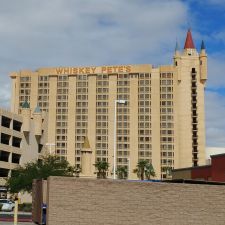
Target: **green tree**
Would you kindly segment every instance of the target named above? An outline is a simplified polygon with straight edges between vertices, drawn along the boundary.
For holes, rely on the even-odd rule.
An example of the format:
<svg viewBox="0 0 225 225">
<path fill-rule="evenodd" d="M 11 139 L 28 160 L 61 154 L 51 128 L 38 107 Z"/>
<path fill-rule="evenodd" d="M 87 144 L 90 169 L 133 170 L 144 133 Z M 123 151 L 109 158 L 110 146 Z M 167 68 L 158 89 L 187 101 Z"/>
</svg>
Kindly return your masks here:
<svg viewBox="0 0 225 225">
<path fill-rule="evenodd" d="M 157 176 L 156 175 L 155 171 L 151 163 L 148 163 L 145 167 L 145 175 L 148 181 L 149 180 L 151 179 L 151 175 L 153 177 Z"/>
<path fill-rule="evenodd" d="M 148 163 L 148 161 L 146 160 L 140 160 L 137 164 L 136 169 L 133 170 L 134 173 L 137 173 L 138 178 L 142 180 L 144 180 L 145 174 L 145 170 L 146 166 Z"/>
<path fill-rule="evenodd" d="M 116 172 L 118 179 L 126 179 L 128 175 L 128 172 L 127 167 L 123 166 L 119 166 L 116 171 Z"/>
<path fill-rule="evenodd" d="M 106 177 L 106 172 L 107 172 L 109 167 L 109 163 L 105 161 L 97 161 L 94 165 L 97 170 L 98 170 L 97 173 L 97 178 L 100 178 L 105 179 Z"/>
<path fill-rule="evenodd" d="M 12 171 L 11 177 L 7 179 L 6 185 L 11 193 L 26 192 L 31 192 L 33 179 L 46 179 L 50 176 L 73 176 L 74 171 L 74 167 L 70 166 L 67 160 L 63 159 L 61 159 L 57 156 L 48 155 L 48 156 L 43 157 L 40 161 L 40 159 L 33 162 L 30 162 L 24 165 L 23 167 L 21 166 Z"/>
<path fill-rule="evenodd" d="M 140 160 L 137 164 L 136 169 L 133 170 L 134 173 L 137 173 L 138 178 L 142 180 L 144 180 L 145 178 L 149 180 L 150 180 L 151 176 L 154 177 L 156 176 L 154 169 L 151 163 L 150 163 L 146 160 Z"/>
</svg>

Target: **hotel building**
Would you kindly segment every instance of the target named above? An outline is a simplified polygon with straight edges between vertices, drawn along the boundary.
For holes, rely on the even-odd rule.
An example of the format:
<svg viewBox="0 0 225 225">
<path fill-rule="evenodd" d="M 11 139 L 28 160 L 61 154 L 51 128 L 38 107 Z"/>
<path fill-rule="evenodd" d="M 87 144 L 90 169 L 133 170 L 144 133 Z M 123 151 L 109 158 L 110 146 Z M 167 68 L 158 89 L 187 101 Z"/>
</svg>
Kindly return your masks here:
<svg viewBox="0 0 225 225">
<path fill-rule="evenodd" d="M 149 64 L 139 65 L 128 65 L 92 67 L 69 67 L 41 68 L 35 71 L 24 70 L 11 73 L 12 85 L 12 95 L 11 110 L 16 113 L 20 112 L 23 102 L 28 101 L 32 111 L 38 105 L 41 110 L 48 112 L 48 130 L 47 141 L 58 156 L 66 158 L 73 165 L 81 165 L 81 152 L 84 140 L 87 136 L 92 151 L 91 158 L 92 165 L 98 160 L 108 161 L 110 165 L 109 172 L 113 170 L 114 149 L 116 149 L 116 166 L 127 166 L 130 179 L 135 179 L 137 175 L 132 172 L 140 159 L 150 160 L 154 167 L 158 178 L 166 178 L 166 168 L 176 168 L 196 166 L 205 164 L 205 127 L 204 104 L 204 90 L 207 77 L 207 56 L 203 42 L 199 54 L 195 48 L 190 29 L 188 30 L 184 48 L 181 52 L 176 45 L 176 47 L 172 65 L 163 65 L 156 68 Z M 96 169 L 92 166 L 92 175 Z"/>
</svg>

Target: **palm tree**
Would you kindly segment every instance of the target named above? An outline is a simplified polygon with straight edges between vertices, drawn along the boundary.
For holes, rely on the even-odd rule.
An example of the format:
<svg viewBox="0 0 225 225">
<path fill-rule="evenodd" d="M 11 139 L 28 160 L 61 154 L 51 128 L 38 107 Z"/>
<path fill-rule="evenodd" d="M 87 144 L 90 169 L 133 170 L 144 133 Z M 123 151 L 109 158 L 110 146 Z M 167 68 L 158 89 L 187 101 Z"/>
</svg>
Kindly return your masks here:
<svg viewBox="0 0 225 225">
<path fill-rule="evenodd" d="M 127 167 L 123 166 L 119 166 L 116 171 L 116 172 L 118 179 L 126 179 L 128 175 L 128 172 Z"/>
<path fill-rule="evenodd" d="M 140 160 L 137 164 L 136 169 L 133 170 L 134 173 L 137 173 L 138 178 L 141 178 L 139 179 L 144 180 L 145 172 L 146 164 L 147 166 L 148 162 L 147 160 Z"/>
<path fill-rule="evenodd" d="M 97 170 L 98 170 L 97 173 L 97 178 L 100 178 L 105 179 L 106 177 L 106 172 L 107 172 L 109 167 L 109 163 L 105 161 L 97 161 L 94 165 Z"/>
<path fill-rule="evenodd" d="M 170 166 L 165 166 L 167 167 L 163 167 L 163 172 L 167 173 L 166 174 L 166 178 L 171 178 L 172 172 L 172 167 Z"/>
<path fill-rule="evenodd" d="M 80 175 L 81 170 L 80 165 L 77 165 L 72 167 L 71 165 L 70 169 L 73 175 L 73 176 L 77 177 L 81 176 Z"/>
<path fill-rule="evenodd" d="M 157 176 L 156 175 L 155 171 L 151 163 L 148 163 L 145 167 L 145 175 L 148 181 L 149 179 L 150 181 L 151 175 L 153 177 Z"/>
</svg>

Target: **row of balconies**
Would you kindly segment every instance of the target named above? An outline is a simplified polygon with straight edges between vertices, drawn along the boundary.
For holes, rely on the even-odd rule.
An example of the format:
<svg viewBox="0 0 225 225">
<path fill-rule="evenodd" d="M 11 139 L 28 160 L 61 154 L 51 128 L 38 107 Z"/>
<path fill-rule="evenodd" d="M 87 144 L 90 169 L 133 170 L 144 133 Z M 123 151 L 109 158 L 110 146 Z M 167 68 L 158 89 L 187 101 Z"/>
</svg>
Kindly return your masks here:
<svg viewBox="0 0 225 225">
<path fill-rule="evenodd" d="M 196 139 L 193 139 L 192 146 L 195 147 L 193 146 L 198 146 L 198 143 Z"/>
<path fill-rule="evenodd" d="M 191 83 L 192 91 L 192 149 L 192 156 L 193 166 L 197 166 L 198 164 L 198 140 L 197 123 L 198 123 L 197 118 L 197 85 L 196 74 L 193 70 L 192 77 L 192 85 Z"/>
<path fill-rule="evenodd" d="M 198 113 L 197 115 L 197 110 L 192 110 L 192 115 L 193 117 L 197 117 Z"/>
<path fill-rule="evenodd" d="M 197 102 L 192 102 L 192 110 L 196 110 L 197 108 Z"/>
<path fill-rule="evenodd" d="M 196 89 L 197 87 L 197 86 L 196 82 L 192 82 L 192 86 L 191 84 L 192 89 Z"/>
</svg>

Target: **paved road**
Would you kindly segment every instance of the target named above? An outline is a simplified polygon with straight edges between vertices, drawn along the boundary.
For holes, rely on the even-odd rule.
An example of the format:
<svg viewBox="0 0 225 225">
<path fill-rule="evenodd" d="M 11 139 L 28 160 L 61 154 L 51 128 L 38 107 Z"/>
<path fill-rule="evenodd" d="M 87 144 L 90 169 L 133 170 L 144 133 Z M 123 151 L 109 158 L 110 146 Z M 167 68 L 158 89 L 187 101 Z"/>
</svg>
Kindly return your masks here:
<svg viewBox="0 0 225 225">
<path fill-rule="evenodd" d="M 11 212 L 0 212 L 0 225 L 14 225 L 13 222 L 7 222 L 9 221 L 13 221 L 13 213 Z M 21 212 L 19 212 L 18 218 L 20 221 L 20 218 L 26 219 L 24 221 L 28 220 L 29 221 L 31 220 L 31 213 Z M 35 224 L 31 222 L 18 222 L 18 225 L 33 225 Z"/>
<path fill-rule="evenodd" d="M 18 225 L 36 225 L 34 223 L 26 222 L 19 222 Z M 14 225 L 14 223 L 10 222 L 0 222 L 0 225 Z"/>
</svg>

